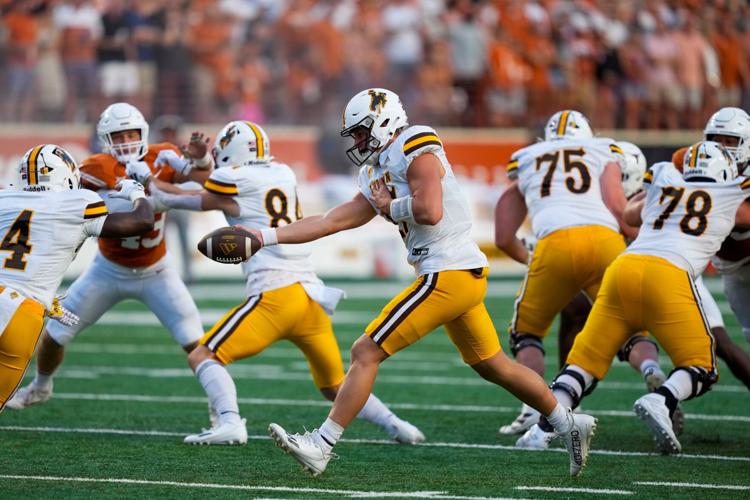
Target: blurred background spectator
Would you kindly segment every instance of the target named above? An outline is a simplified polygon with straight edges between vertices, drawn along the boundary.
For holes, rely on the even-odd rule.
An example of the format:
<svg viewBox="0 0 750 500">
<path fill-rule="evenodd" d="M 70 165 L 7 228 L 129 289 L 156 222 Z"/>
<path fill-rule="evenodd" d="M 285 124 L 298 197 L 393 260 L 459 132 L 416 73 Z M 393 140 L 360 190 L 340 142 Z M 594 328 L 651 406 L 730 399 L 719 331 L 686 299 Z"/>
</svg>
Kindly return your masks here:
<svg viewBox="0 0 750 500">
<path fill-rule="evenodd" d="M 6 0 L 1 2 L 0 43 L 2 89 L 6 98 L 0 110 L 4 122 L 48 121 L 89 122 L 96 119 L 98 110 L 113 100 L 129 100 L 151 117 L 170 113 L 194 122 L 220 122 L 242 118 L 270 124 L 322 125 L 321 112 L 340 108 L 353 93 L 367 86 L 389 87 L 401 94 L 413 122 L 462 126 L 536 126 L 557 108 L 572 107 L 590 115 L 596 126 L 631 128 L 697 128 L 717 106 L 750 104 L 750 7 L 745 0 L 388 0 Z"/>
</svg>

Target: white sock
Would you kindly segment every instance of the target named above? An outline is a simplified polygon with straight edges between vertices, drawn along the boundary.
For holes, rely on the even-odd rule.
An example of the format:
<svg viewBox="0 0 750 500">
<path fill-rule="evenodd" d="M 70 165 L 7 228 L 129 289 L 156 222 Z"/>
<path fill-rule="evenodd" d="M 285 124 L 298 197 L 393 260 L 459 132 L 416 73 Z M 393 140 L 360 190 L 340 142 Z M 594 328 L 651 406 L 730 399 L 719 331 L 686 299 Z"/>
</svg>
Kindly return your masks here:
<svg viewBox="0 0 750 500">
<path fill-rule="evenodd" d="M 666 388 L 680 401 L 688 399 L 692 393 L 692 378 L 688 372 L 684 370 L 677 370 L 669 377 L 662 387 Z"/>
<path fill-rule="evenodd" d="M 33 384 L 37 387 L 45 389 L 51 389 L 53 385 L 53 375 L 51 374 L 45 375 L 37 372 L 34 381 L 33 379 Z"/>
<path fill-rule="evenodd" d="M 561 404 L 559 402 L 550 415 L 546 416 L 547 420 L 558 434 L 565 434 L 570 431 L 573 425 L 572 413 L 565 407 Z"/>
<path fill-rule="evenodd" d="M 342 435 L 344 431 L 344 427 L 343 427 L 328 417 L 318 430 L 319 435 L 321 439 L 320 439 L 319 443 L 325 452 L 330 452 Z"/>
<path fill-rule="evenodd" d="M 364 406 L 356 417 L 379 426 L 385 428 L 390 418 L 395 416 L 391 410 L 375 395 L 371 393 Z"/>
<path fill-rule="evenodd" d="M 657 360 L 647 359 L 641 363 L 639 369 L 641 374 L 645 377 L 652 374 L 660 374 L 664 375 Z"/>
<path fill-rule="evenodd" d="M 217 411 L 219 418 L 219 424 L 230 423 L 235 424 L 240 422 L 239 410 L 237 400 L 236 387 L 233 380 L 224 366 L 216 360 L 208 359 L 200 363 L 196 368 L 195 374 L 205 391 L 209 399 L 211 406 Z"/>
</svg>

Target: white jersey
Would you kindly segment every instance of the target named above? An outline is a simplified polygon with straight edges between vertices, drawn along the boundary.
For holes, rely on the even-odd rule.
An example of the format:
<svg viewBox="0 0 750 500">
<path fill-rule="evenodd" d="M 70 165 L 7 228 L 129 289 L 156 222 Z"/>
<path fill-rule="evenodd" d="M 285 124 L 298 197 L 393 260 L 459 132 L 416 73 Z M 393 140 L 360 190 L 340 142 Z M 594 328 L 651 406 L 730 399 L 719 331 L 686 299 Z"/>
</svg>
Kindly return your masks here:
<svg viewBox="0 0 750 500">
<path fill-rule="evenodd" d="M 240 225 L 254 229 L 258 229 L 281 226 L 303 218 L 296 191 L 297 185 L 296 176 L 289 166 L 274 161 L 254 166 L 216 168 L 204 185 L 205 189 L 215 194 L 231 196 L 240 208 L 240 215 L 236 217 L 226 215 L 227 222 L 231 225 Z M 249 296 L 290 285 L 297 282 L 304 284 L 322 285 L 309 258 L 310 253 L 306 245 L 285 245 L 281 244 L 263 248 L 241 265 L 247 281 L 246 292 Z M 307 290 L 313 299 L 319 301 L 316 293 Z M 328 310 L 326 304 L 320 303 Z"/>
<path fill-rule="evenodd" d="M 700 182 L 687 182 L 671 162 L 660 162 L 651 167 L 644 177 L 644 188 L 647 194 L 642 214 L 643 221 L 637 238 L 628 248 L 625 253 L 648 255 L 660 257 L 687 271 L 696 278 L 702 273 L 711 258 L 717 251 L 734 226 L 736 210 L 750 192 L 750 180 L 741 177 L 730 183 Z"/>
<path fill-rule="evenodd" d="M 378 179 L 382 178 L 394 197 L 398 198 L 411 195 L 407 177 L 407 171 L 412 161 L 418 156 L 425 153 L 432 153 L 439 159 L 446 173 L 441 180 L 443 200 L 443 217 L 436 225 L 422 225 L 412 221 L 399 222 L 399 229 L 408 251 L 408 262 L 415 267 L 417 275 L 449 270 L 473 269 L 487 266 L 487 259 L 470 236 L 472 222 L 470 210 L 465 197 L 455 177 L 436 132 L 432 128 L 424 126 L 411 126 L 406 129 L 380 154 L 378 165 L 373 167 L 365 166 L 360 170 L 358 181 L 359 188 L 366 199 L 370 200 L 371 194 L 370 185 Z M 374 209 L 381 215 L 378 209 L 373 205 Z"/>
<path fill-rule="evenodd" d="M 0 286 L 9 287 L 49 308 L 66 270 L 87 237 L 99 235 L 108 211 L 101 197 L 92 191 L 83 189 L 58 192 L 28 192 L 17 190 L 0 190 L 0 239 Z"/>
<path fill-rule="evenodd" d="M 558 139 L 536 143 L 514 153 L 507 167 L 509 179 L 518 179 L 519 190 L 524 196 L 535 237 L 540 239 L 557 230 L 576 226 L 595 225 L 607 227 L 619 232 L 618 222 L 603 202 L 599 181 L 607 164 L 624 161 L 620 148 L 611 139 L 603 138 L 587 139 Z"/>
</svg>

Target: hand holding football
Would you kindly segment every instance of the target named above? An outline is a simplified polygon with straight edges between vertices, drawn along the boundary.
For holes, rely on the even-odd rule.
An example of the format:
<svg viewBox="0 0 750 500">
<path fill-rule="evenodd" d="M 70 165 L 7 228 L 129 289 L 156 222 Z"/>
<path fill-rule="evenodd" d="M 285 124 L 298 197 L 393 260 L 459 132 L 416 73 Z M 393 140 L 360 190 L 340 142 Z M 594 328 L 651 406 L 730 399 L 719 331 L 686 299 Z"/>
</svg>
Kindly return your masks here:
<svg viewBox="0 0 750 500">
<path fill-rule="evenodd" d="M 200 252 L 207 257 L 219 263 L 225 263 L 238 264 L 245 261 L 260 249 L 262 245 L 260 240 L 253 234 L 240 228 L 231 226 L 217 229 L 202 238 L 198 243 L 197 247 Z"/>
</svg>

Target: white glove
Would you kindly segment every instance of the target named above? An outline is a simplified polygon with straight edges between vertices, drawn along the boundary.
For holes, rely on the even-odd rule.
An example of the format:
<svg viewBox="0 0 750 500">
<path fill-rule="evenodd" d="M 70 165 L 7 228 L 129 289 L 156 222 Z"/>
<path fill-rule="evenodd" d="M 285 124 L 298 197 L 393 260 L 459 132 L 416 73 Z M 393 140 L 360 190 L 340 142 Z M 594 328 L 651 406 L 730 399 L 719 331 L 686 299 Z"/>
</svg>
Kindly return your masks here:
<svg viewBox="0 0 750 500">
<path fill-rule="evenodd" d="M 61 305 L 60 300 L 64 297 L 54 297 L 52 304 L 52 309 L 46 312 L 48 316 L 66 326 L 74 326 L 78 324 L 81 319 L 76 315 Z"/>
<path fill-rule="evenodd" d="M 148 179 L 151 177 L 152 173 L 150 168 L 146 162 L 142 161 L 130 161 L 126 166 L 125 172 L 128 177 L 140 183 L 145 185 Z"/>
<path fill-rule="evenodd" d="M 154 162 L 154 166 L 157 167 L 164 165 L 168 165 L 176 171 L 184 175 L 188 175 L 193 166 L 193 164 L 186 158 L 179 155 L 174 151 L 170 149 L 166 149 L 159 152 Z"/>
<path fill-rule="evenodd" d="M 146 198 L 145 190 L 142 184 L 132 179 L 122 179 L 116 184 L 120 191 L 113 192 L 109 194 L 110 197 L 126 199 L 130 200 L 131 202 L 135 202 L 137 199 Z"/>
</svg>

